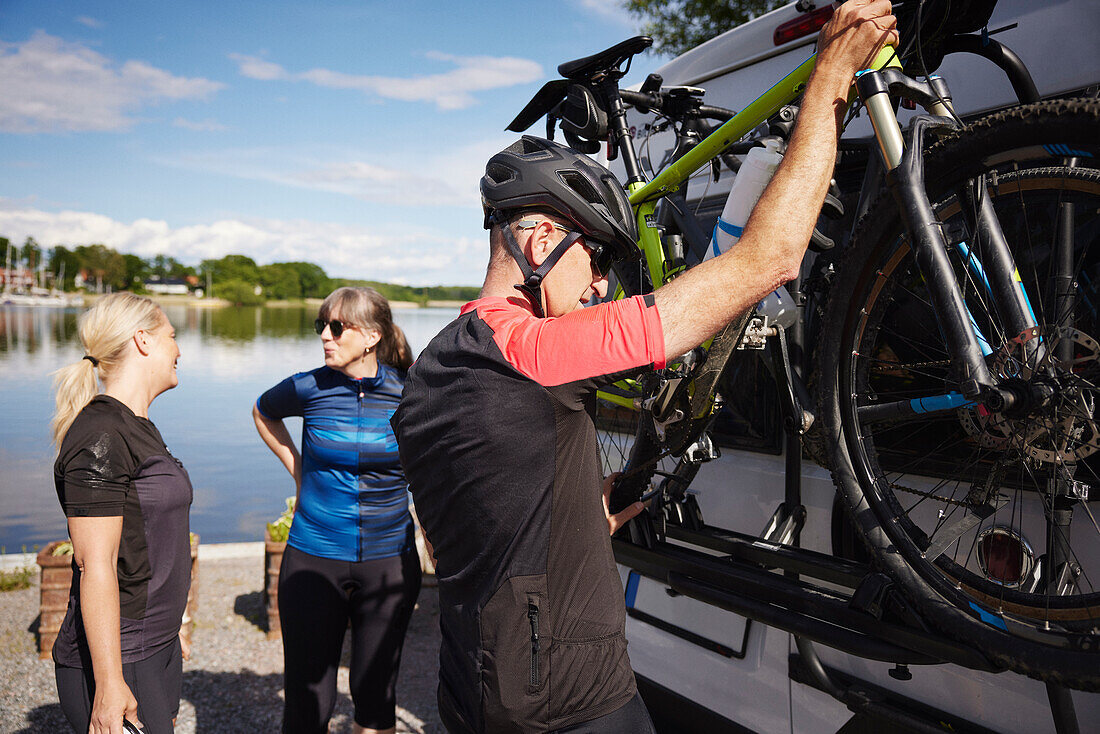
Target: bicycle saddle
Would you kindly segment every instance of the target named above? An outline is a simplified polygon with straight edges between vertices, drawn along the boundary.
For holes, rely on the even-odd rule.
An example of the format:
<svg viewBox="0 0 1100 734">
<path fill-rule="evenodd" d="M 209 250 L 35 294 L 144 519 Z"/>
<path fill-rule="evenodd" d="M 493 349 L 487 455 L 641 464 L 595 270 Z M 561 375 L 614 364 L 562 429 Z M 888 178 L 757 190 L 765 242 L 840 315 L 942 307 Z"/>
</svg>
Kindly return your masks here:
<svg viewBox="0 0 1100 734">
<path fill-rule="evenodd" d="M 621 64 L 652 45 L 653 39 L 647 36 L 637 36 L 619 43 L 605 50 L 589 56 L 563 63 L 558 66 L 558 71 L 563 77 L 572 81 L 587 81 L 598 74 L 618 68 Z"/>
</svg>

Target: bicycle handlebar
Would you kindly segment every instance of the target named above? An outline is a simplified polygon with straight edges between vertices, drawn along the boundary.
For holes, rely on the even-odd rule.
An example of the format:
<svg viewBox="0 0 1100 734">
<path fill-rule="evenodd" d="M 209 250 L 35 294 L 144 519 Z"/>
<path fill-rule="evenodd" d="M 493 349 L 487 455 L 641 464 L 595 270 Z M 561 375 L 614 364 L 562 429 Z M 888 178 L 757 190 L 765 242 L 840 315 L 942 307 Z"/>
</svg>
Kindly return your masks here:
<svg viewBox="0 0 1100 734">
<path fill-rule="evenodd" d="M 663 101 L 659 93 L 649 94 L 623 89 L 619 89 L 619 95 L 624 102 L 643 112 L 647 112 L 654 109 L 661 109 L 663 105 Z"/>
<path fill-rule="evenodd" d="M 663 92 L 648 94 L 620 88 L 619 94 L 623 102 L 627 103 L 641 112 L 659 111 L 668 114 L 677 114 L 698 119 L 711 119 L 724 122 L 733 117 L 737 112 L 725 108 L 709 105 L 682 104 L 682 109 L 674 111 L 670 109 L 677 102 L 684 103 L 683 98 L 674 98 L 667 93 Z"/>
</svg>

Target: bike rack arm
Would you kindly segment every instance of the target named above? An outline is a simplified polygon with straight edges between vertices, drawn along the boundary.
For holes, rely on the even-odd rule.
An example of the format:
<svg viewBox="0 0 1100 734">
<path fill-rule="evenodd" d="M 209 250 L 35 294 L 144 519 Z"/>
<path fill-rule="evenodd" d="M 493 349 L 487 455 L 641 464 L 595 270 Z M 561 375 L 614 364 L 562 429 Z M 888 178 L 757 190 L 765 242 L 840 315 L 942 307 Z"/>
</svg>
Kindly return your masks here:
<svg viewBox="0 0 1100 734">
<path fill-rule="evenodd" d="M 704 526 L 699 532 L 673 525 L 664 528 L 668 538 L 723 553 L 737 560 L 777 568 L 849 588 L 854 590 L 870 571 L 867 566 L 834 556 L 810 550 L 769 543 L 757 537 L 711 526 Z"/>
<path fill-rule="evenodd" d="M 982 35 L 956 35 L 947 40 L 945 48 L 946 53 L 960 52 L 976 54 L 991 61 L 1005 72 L 1020 103 L 1027 104 L 1039 101 L 1041 98 L 1030 72 L 1017 54 L 1000 42 Z"/>
<path fill-rule="evenodd" d="M 662 542 L 649 549 L 615 537 L 613 544 L 617 560 L 644 575 L 671 586 L 680 593 L 862 657 L 909 664 L 955 663 L 968 668 L 993 672 L 1001 670 L 977 651 L 923 630 L 888 622 L 850 606 L 851 598 L 843 594 L 768 571 L 755 564 L 741 562 Z"/>
<path fill-rule="evenodd" d="M 675 572 L 669 572 L 668 585 L 676 592 L 735 613 L 761 622 L 767 625 L 826 645 L 859 657 L 884 662 L 914 664 L 934 664 L 942 662 L 936 658 L 920 654 L 854 631 L 818 620 L 762 601 L 723 590 Z"/>
</svg>

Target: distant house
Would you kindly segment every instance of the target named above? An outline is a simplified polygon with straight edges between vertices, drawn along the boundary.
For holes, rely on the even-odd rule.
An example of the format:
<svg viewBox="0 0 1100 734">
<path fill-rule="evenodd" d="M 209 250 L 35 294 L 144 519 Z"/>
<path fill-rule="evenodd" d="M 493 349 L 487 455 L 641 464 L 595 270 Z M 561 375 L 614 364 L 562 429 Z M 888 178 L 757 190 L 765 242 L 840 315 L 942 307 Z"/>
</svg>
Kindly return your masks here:
<svg viewBox="0 0 1100 734">
<path fill-rule="evenodd" d="M 163 278 L 155 277 L 144 281 L 143 285 L 149 293 L 168 295 L 187 295 L 189 292 L 189 287 L 186 280 L 178 278 Z"/>
<path fill-rule="evenodd" d="M 34 274 L 30 269 L 24 268 L 0 268 L 0 286 L 6 291 L 14 290 L 21 291 L 29 289 L 35 285 Z"/>
</svg>

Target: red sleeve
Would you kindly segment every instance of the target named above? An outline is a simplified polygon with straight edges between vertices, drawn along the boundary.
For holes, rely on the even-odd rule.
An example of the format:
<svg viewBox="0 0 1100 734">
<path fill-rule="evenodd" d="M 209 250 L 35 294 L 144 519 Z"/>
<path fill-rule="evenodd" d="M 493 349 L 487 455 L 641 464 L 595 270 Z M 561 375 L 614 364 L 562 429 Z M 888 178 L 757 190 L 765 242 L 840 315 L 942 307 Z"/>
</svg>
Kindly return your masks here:
<svg viewBox="0 0 1100 734">
<path fill-rule="evenodd" d="M 477 316 L 494 331 L 494 340 L 504 357 L 520 372 L 543 386 L 550 387 L 652 365 L 659 369 L 665 366 L 664 338 L 659 314 L 651 296 L 638 296 L 578 310 L 559 318 L 537 318 L 524 309 L 500 298 L 485 299 L 476 303 Z"/>
</svg>

